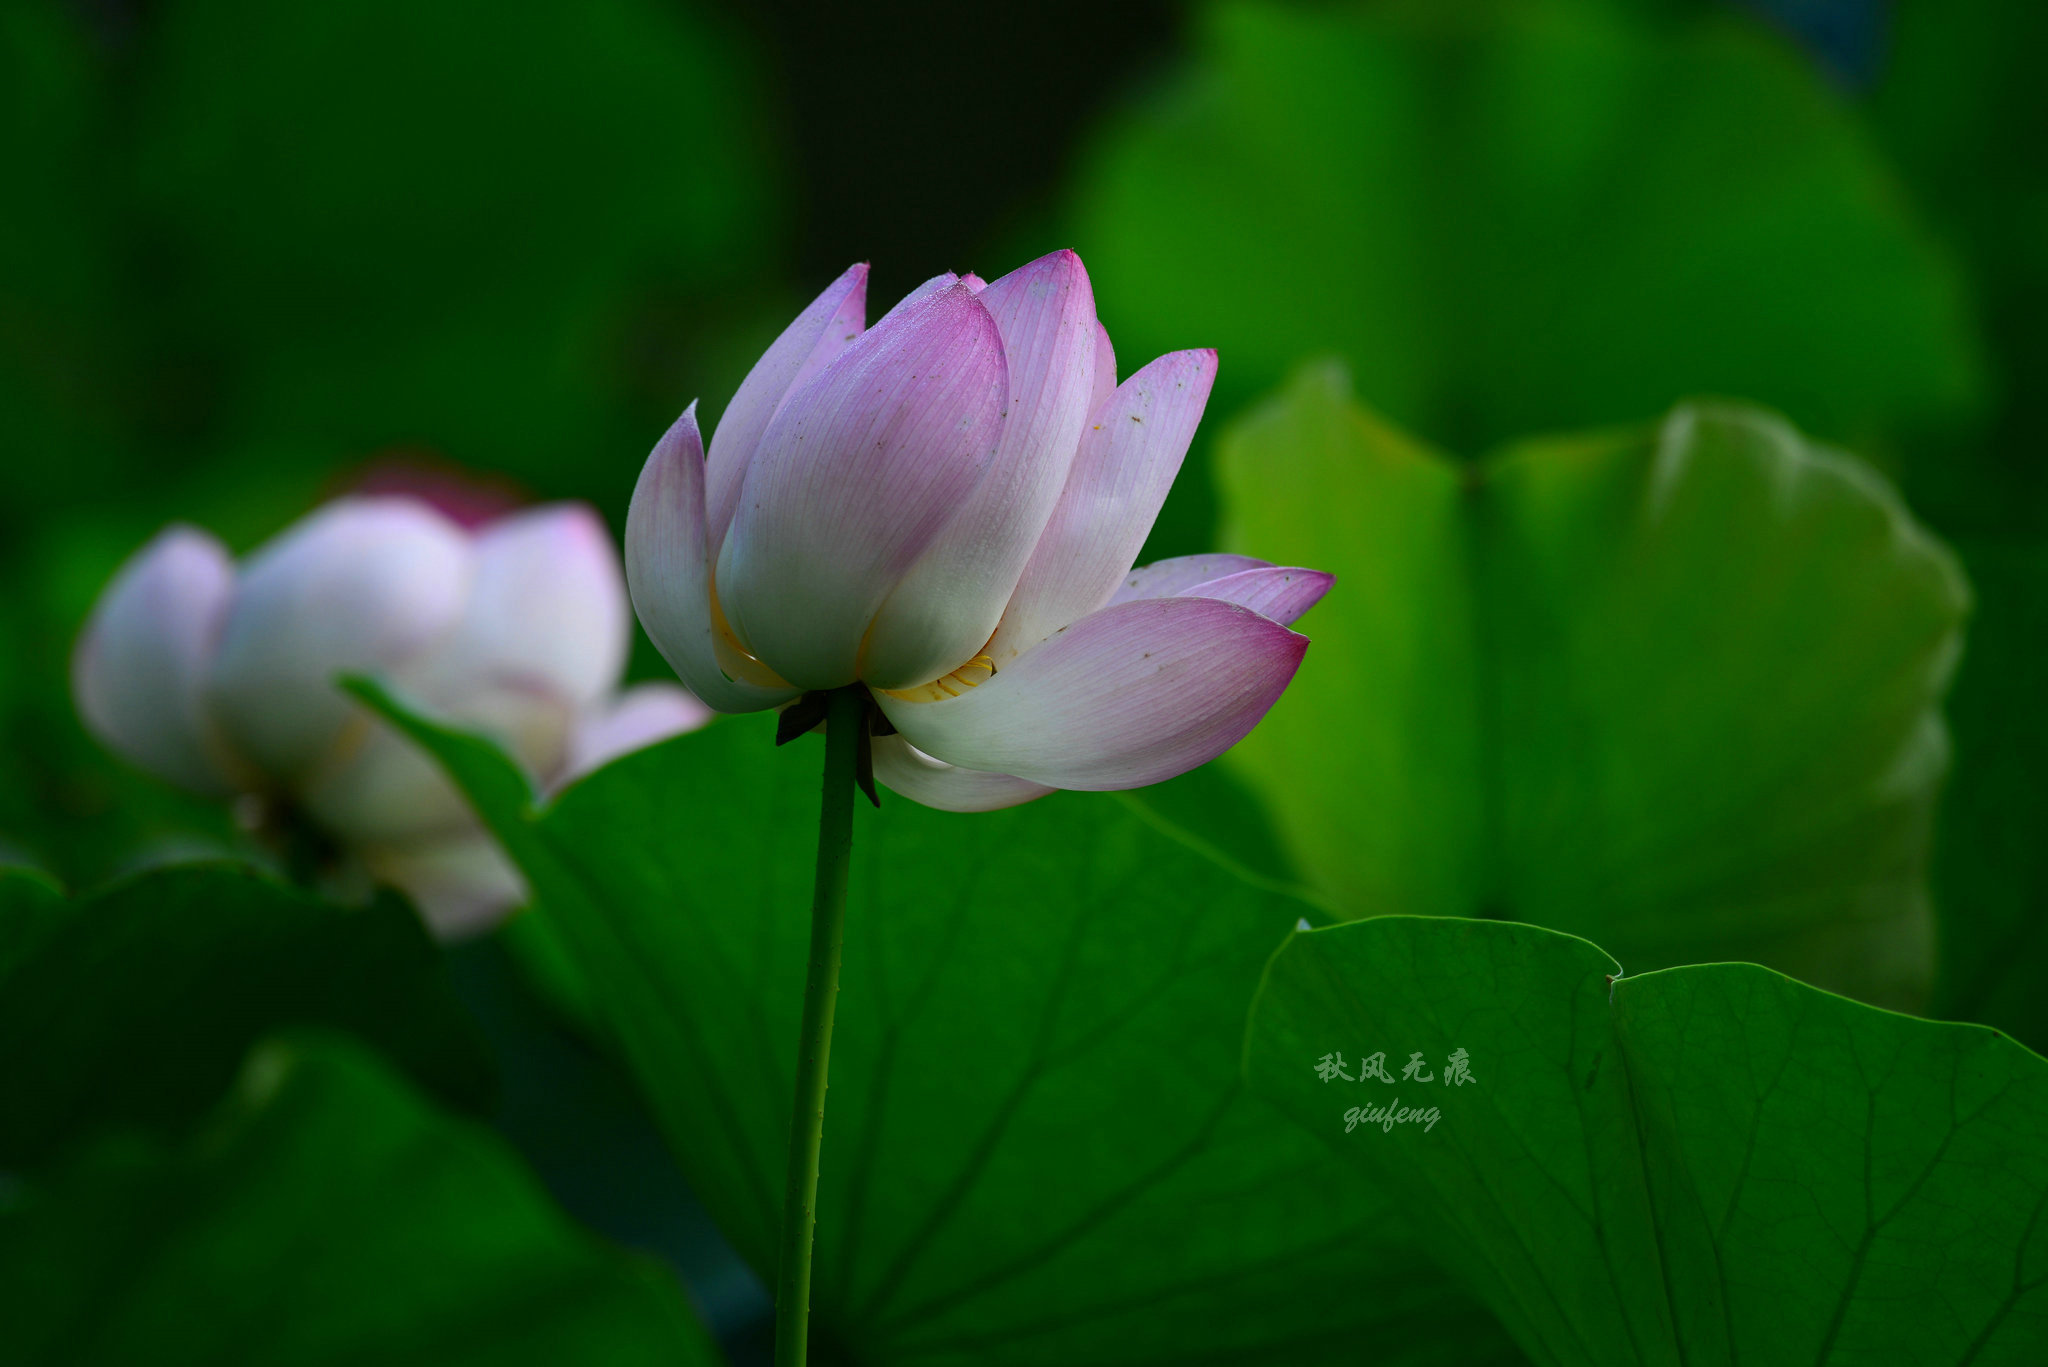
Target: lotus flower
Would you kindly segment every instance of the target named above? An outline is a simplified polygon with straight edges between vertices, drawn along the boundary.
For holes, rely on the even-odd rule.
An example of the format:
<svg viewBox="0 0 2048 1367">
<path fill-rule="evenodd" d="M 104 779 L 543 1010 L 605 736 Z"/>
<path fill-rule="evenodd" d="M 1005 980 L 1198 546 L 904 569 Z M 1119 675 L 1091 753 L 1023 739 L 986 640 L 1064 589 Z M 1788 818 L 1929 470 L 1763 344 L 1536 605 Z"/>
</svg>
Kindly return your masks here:
<svg viewBox="0 0 2048 1367">
<path fill-rule="evenodd" d="M 113 749 L 163 779 L 201 794 L 242 797 L 300 814 L 382 879 L 408 891 L 437 931 L 450 936 L 476 930 L 524 899 L 519 877 L 437 767 L 335 686 L 338 674 L 379 673 L 440 715 L 496 729 L 535 776 L 551 784 L 709 717 L 698 702 L 668 683 L 617 692 L 630 629 L 616 554 L 600 518 L 583 505 L 545 505 L 466 530 L 418 498 L 346 497 L 324 506 L 237 565 L 212 535 L 183 525 L 165 529 L 118 572 L 93 611 L 73 657 L 73 694 L 87 726 Z"/>
<path fill-rule="evenodd" d="M 627 583 L 642 624 L 690 690 L 720 712 L 782 707 L 816 691 L 864 684 L 884 720 L 872 745 L 875 777 L 923 804 L 964 812 L 1013 805 L 1056 789 L 1122 789 L 1158 782 L 1213 758 L 1246 735 L 1291 681 L 1308 641 L 1287 627 L 1327 591 L 1330 575 L 1229 555 L 1194 556 L 1131 568 L 1178 470 L 1214 382 L 1214 351 L 1172 352 L 1117 383 L 1114 355 L 1079 258 L 1063 250 L 990 283 L 945 273 L 914 291 L 871 328 L 864 328 L 866 266 L 851 267 L 799 316 L 752 368 L 705 450 L 692 404 L 655 447 L 635 490 L 626 536 Z"/>
</svg>

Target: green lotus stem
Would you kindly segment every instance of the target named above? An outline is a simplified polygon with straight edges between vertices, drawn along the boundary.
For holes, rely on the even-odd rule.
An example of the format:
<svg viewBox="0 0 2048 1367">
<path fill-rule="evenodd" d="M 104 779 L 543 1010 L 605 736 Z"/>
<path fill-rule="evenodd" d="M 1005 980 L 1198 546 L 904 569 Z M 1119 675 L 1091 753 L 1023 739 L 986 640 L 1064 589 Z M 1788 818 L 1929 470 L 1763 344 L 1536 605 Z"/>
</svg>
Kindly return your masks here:
<svg viewBox="0 0 2048 1367">
<path fill-rule="evenodd" d="M 833 691 L 829 699 L 811 939 L 793 1106 L 776 1301 L 775 1367 L 802 1367 L 806 1360 L 813 1236 L 831 1034 L 843 943 L 859 738 L 865 724 L 866 692 L 856 685 Z"/>
</svg>

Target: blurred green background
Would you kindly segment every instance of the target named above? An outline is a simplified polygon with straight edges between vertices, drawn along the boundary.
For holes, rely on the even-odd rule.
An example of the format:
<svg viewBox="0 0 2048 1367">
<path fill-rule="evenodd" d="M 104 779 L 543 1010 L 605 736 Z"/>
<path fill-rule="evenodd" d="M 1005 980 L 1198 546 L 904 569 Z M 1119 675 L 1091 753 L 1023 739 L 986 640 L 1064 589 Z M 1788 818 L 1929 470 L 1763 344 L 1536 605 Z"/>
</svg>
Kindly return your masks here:
<svg viewBox="0 0 2048 1367">
<path fill-rule="evenodd" d="M 1955 753 L 1934 836 L 1933 897 L 1946 908 L 1935 1014 L 1993 1022 L 2039 1048 L 2048 1038 L 2048 795 L 2048 472 L 2048 105 L 2038 96 L 2048 12 L 2032 0 L 1511 0 L 852 6 L 813 0 L 589 0 L 521 5 L 139 0 L 0 0 L 0 856 L 82 889 L 170 853 L 233 848 L 226 816 L 126 771 L 79 730 L 65 684 L 71 637 L 115 565 L 166 520 L 201 523 L 244 550 L 381 461 L 463 467 L 533 498 L 588 498 L 617 525 L 650 442 L 693 397 L 714 417 L 769 337 L 847 262 L 874 262 L 870 312 L 941 268 L 995 274 L 1060 245 L 1082 253 L 1125 374 L 1163 350 L 1214 345 L 1223 358 L 1217 396 L 1150 550 L 1165 556 L 1215 544 L 1217 435 L 1309 359 L 1337 357 L 1366 407 L 1457 460 L 1542 434 L 1649 421 L 1691 394 L 1748 398 L 1876 464 L 1963 561 L 1976 606 L 1948 713 Z M 671 1173 L 622 1076 L 540 1006 L 494 940 L 455 953 L 456 983 L 493 1038 L 505 1084 L 493 1115 L 577 1215 L 685 1267 L 700 1305 L 740 1358 L 756 1348 L 763 1301 Z M 661 673 L 643 641 L 634 672 Z"/>
</svg>

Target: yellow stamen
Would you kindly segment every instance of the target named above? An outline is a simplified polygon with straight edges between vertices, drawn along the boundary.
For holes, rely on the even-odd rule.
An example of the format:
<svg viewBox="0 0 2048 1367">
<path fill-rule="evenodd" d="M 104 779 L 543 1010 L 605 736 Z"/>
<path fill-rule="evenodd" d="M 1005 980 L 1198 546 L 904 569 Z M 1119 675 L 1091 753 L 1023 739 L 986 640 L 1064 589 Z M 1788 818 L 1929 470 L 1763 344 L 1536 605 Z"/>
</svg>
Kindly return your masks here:
<svg viewBox="0 0 2048 1367">
<path fill-rule="evenodd" d="M 976 688 L 997 674 L 997 668 L 991 656 L 985 653 L 977 655 L 955 670 L 929 683 L 902 690 L 891 689 L 879 690 L 893 697 L 906 701 L 922 702 L 937 701 L 960 696 L 960 690 Z"/>
<path fill-rule="evenodd" d="M 743 646 L 727 620 L 717 595 L 715 570 L 707 575 L 707 596 L 710 613 L 715 662 L 728 679 L 773 688 L 790 687 L 775 671 Z"/>
</svg>

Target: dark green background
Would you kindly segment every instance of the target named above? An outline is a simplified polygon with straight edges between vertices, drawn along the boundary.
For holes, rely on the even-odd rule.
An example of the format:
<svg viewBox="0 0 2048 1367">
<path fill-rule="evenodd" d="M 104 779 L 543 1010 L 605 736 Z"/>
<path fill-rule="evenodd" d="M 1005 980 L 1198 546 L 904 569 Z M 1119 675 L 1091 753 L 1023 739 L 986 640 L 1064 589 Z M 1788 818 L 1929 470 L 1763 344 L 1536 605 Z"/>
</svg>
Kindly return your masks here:
<svg viewBox="0 0 2048 1367">
<path fill-rule="evenodd" d="M 648 445 L 693 397 L 714 417 L 766 340 L 848 261 L 874 262 L 870 312 L 941 268 L 995 274 L 1060 245 L 1083 254 L 1125 375 L 1161 350 L 1212 344 L 1223 357 L 1217 397 L 1152 545 L 1158 555 L 1209 548 L 1221 521 L 1211 466 L 1218 436 L 1306 360 L 1339 358 L 1360 402 L 1455 461 L 1554 432 L 1648 422 L 1690 394 L 1753 399 L 1876 464 L 1960 558 L 1976 603 L 1947 713 L 1955 757 L 1934 821 L 1932 882 L 1942 945 L 1934 1015 L 1993 1023 L 2036 1049 L 2048 1042 L 2048 724 L 2048 418 L 2048 107 L 2038 95 L 2048 18 L 2032 0 L 1474 0 L 997 6 L 606 0 L 516 5 L 226 0 L 0 0 L 0 855 L 81 894 L 169 857 L 249 855 L 223 813 L 133 774 L 83 735 L 64 680 L 72 637 L 115 565 L 166 520 L 210 526 L 242 551 L 379 464 L 462 468 L 525 498 L 588 498 L 618 525 Z M 674 1264 L 736 1360 L 759 1351 L 764 1298 L 673 1172 L 621 1068 L 528 986 L 526 930 L 435 957 L 387 903 L 381 939 L 351 945 L 412 1031 L 389 1079 L 316 1058 L 308 1090 L 410 1088 L 498 1126 L 575 1215 Z M 52 1035 L 20 987 L 0 1003 L 0 1032 L 51 1051 L 47 1069 L 8 1066 L 4 1168 L 61 1159 L 69 1199 L 92 1202 L 91 1179 L 159 1186 L 218 1179 L 192 1136 L 256 1042 L 281 1029 L 343 1029 L 385 1047 L 340 978 L 274 991 L 149 1052 L 123 1047 L 121 1012 L 89 1013 Z M 81 935 L 42 881 L 12 879 L 0 901 L 0 971 L 33 951 L 104 990 L 160 962 Z M 1287 873 L 1254 799 L 1213 772 L 1171 784 L 1149 800 L 1267 872 Z M 313 953 L 274 928 L 254 938 L 226 893 L 207 923 L 238 965 Z M 141 1126 L 159 1148 L 143 1158 L 93 1147 Z M 63 1072 L 85 1058 L 108 1085 L 64 1092 Z M 634 673 L 662 672 L 641 641 Z"/>
</svg>

